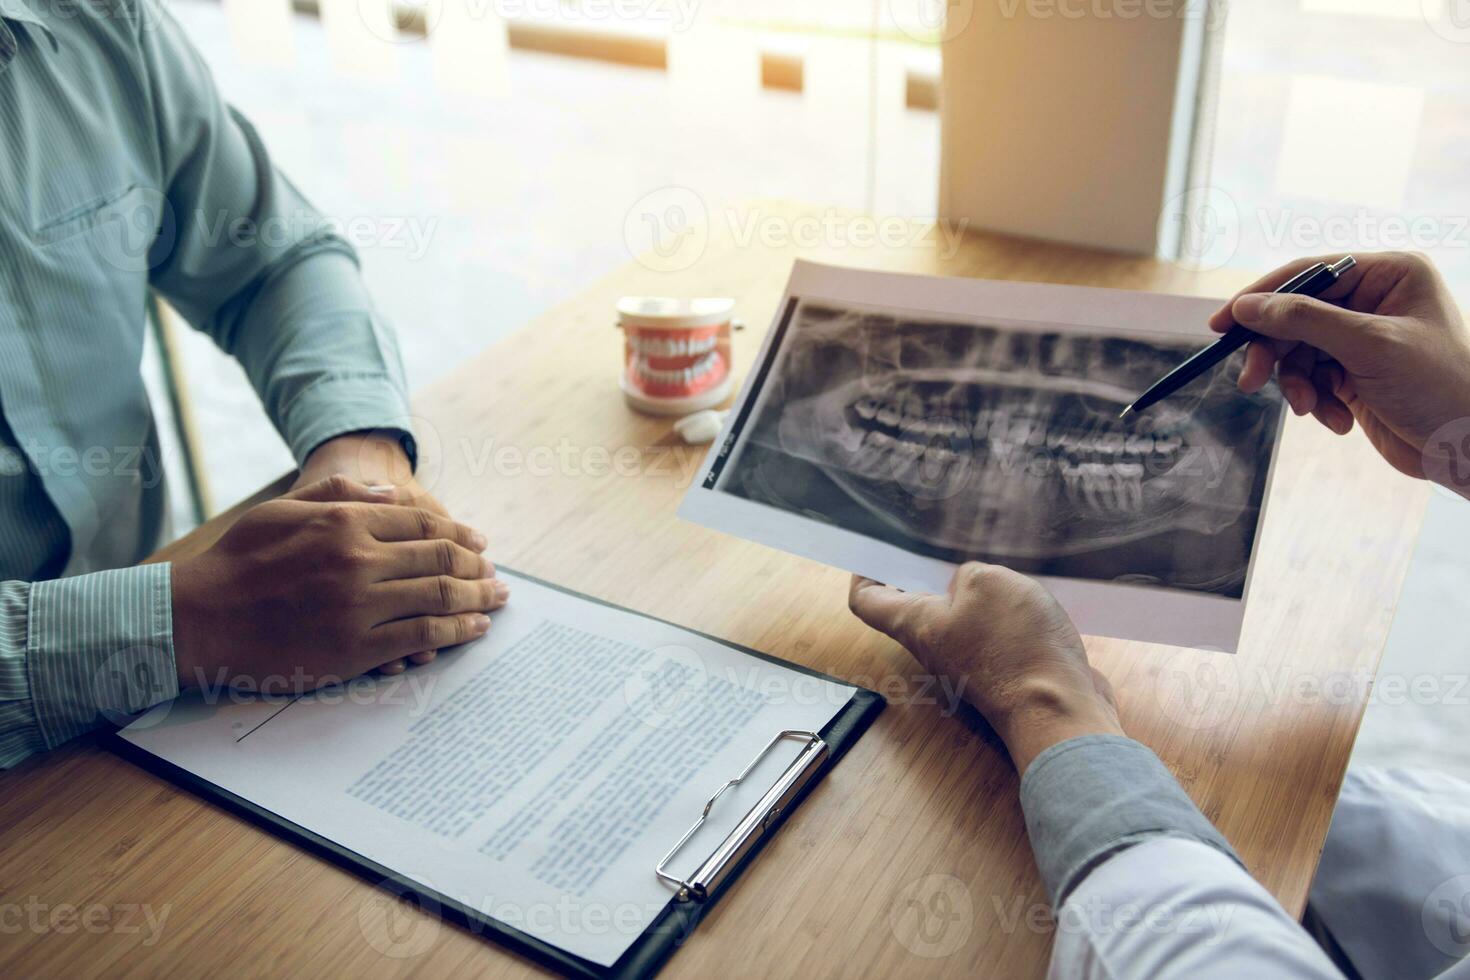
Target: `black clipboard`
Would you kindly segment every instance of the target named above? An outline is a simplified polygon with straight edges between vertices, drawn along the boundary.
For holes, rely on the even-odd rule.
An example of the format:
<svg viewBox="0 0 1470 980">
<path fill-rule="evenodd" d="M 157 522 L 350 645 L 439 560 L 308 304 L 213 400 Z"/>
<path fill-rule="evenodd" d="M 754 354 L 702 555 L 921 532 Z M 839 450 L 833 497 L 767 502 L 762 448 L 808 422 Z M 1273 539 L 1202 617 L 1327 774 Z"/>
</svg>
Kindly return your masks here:
<svg viewBox="0 0 1470 980">
<path fill-rule="evenodd" d="M 883 696 L 860 687 L 847 704 L 820 732 L 779 732 L 756 760 L 717 791 L 703 811 L 706 816 L 725 790 L 739 781 L 783 738 L 805 739 L 803 749 L 730 836 L 686 881 L 667 875 L 662 868 L 704 822 L 700 814 L 691 814 L 692 827 L 652 872 L 671 883 L 670 900 L 656 919 L 614 964 L 605 967 L 565 951 L 431 889 L 143 749 L 112 732 L 102 743 L 124 758 L 356 874 L 396 897 L 414 902 L 422 910 L 496 942 L 542 966 L 566 976 L 596 980 L 630 980 L 654 975 L 693 933 L 697 925 L 730 888 L 816 784 L 856 742 L 887 704 Z M 686 631 L 752 657 L 837 683 L 847 682 L 723 639 L 611 603 L 502 566 L 511 574 L 559 592 Z M 746 835 L 727 850 L 732 838 L 744 831 Z"/>
</svg>

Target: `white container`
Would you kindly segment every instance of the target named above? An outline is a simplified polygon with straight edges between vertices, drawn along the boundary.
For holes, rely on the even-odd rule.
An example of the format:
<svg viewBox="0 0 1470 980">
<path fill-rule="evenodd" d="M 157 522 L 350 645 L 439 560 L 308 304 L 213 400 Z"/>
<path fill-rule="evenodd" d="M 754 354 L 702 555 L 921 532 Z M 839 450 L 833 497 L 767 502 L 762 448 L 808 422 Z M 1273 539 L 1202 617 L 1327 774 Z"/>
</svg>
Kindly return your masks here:
<svg viewBox="0 0 1470 980">
<path fill-rule="evenodd" d="M 684 415 L 718 405 L 728 397 L 732 389 L 731 335 L 734 300 L 723 298 L 678 299 L 651 297 L 625 297 L 617 303 L 618 323 L 625 339 L 621 386 L 628 403 L 637 410 L 659 415 Z"/>
</svg>

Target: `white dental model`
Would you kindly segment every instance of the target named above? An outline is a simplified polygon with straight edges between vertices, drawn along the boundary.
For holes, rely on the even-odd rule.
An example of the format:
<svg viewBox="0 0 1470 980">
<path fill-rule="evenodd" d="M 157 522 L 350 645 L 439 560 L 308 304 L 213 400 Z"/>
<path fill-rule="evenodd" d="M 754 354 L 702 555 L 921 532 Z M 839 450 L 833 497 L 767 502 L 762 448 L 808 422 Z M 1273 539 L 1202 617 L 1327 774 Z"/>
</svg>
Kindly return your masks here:
<svg viewBox="0 0 1470 980">
<path fill-rule="evenodd" d="M 701 445 L 710 443 L 717 437 L 728 413 L 727 411 L 703 410 L 687 416 L 675 422 L 674 429 L 688 445 Z"/>
<path fill-rule="evenodd" d="M 625 337 L 621 385 L 629 405 L 640 411 L 656 415 L 679 416 L 715 406 L 727 398 L 731 389 L 731 335 L 734 301 L 727 298 L 678 299 L 653 297 L 625 297 L 617 303 L 618 325 Z"/>
</svg>

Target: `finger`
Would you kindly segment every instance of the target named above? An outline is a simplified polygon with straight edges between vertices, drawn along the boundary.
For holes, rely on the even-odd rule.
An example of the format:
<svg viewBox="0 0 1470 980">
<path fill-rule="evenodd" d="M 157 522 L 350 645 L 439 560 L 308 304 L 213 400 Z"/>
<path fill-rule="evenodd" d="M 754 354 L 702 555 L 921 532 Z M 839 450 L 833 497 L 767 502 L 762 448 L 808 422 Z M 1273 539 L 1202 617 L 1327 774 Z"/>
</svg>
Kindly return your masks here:
<svg viewBox="0 0 1470 980">
<path fill-rule="evenodd" d="M 1338 435 L 1346 435 L 1351 432 L 1354 424 L 1354 417 L 1345 405 L 1334 397 L 1320 401 L 1311 414 L 1323 425 Z"/>
<path fill-rule="evenodd" d="M 420 490 L 412 496 L 413 501 L 416 506 L 426 509 L 447 519 L 450 515 L 446 508 L 434 497 L 428 493 Z"/>
<path fill-rule="evenodd" d="M 469 580 L 489 579 L 495 576 L 494 565 L 481 554 L 447 538 L 437 538 L 432 540 L 393 542 L 383 549 L 384 558 L 377 570 L 379 581 L 446 575 Z"/>
<path fill-rule="evenodd" d="M 937 597 L 922 593 L 908 593 L 855 574 L 852 580 L 849 593 L 849 609 L 865 624 L 903 643 L 907 641 L 907 628 L 916 608 Z"/>
<path fill-rule="evenodd" d="M 402 492 L 391 484 L 367 485 L 340 475 L 335 475 L 293 490 L 282 496 L 287 499 L 323 502 L 353 502 L 389 504 L 398 502 Z"/>
<path fill-rule="evenodd" d="M 1333 396 L 1347 405 L 1353 397 L 1353 390 L 1344 370 L 1340 365 L 1332 361 L 1319 361 L 1313 366 L 1310 375 L 1313 384 L 1322 397 Z"/>
<path fill-rule="evenodd" d="M 425 578 L 403 579 L 377 583 L 369 593 L 373 611 L 381 623 L 417 616 L 449 616 L 462 613 L 492 612 L 504 605 L 509 588 L 494 579 L 470 581 L 446 575 Z"/>
<path fill-rule="evenodd" d="M 1446 288 L 1443 278 L 1433 263 L 1423 254 L 1411 252 L 1382 252 L 1362 255 L 1355 273 L 1359 274 L 1351 293 L 1343 301 L 1343 305 L 1358 311 L 1376 312 L 1393 294 L 1402 290 L 1410 295 L 1442 292 Z M 1336 289 L 1323 294 L 1329 298 L 1336 298 Z"/>
<path fill-rule="evenodd" d="M 422 508 L 444 517 L 450 517 L 449 512 L 439 501 L 411 478 L 397 484 L 399 498 L 398 502 L 408 506 Z"/>
<path fill-rule="evenodd" d="M 1237 292 L 1218 310 L 1209 319 L 1209 326 L 1218 332 L 1224 332 L 1237 322 L 1232 311 L 1235 301 L 1247 294 L 1273 292 L 1300 273 L 1313 265 L 1334 263 L 1343 257 L 1340 253 L 1336 255 L 1301 258 L 1288 263 L 1261 277 Z M 1342 275 L 1334 285 L 1322 294 L 1322 298 L 1332 300 L 1348 295 L 1362 278 L 1364 265 L 1361 261 L 1358 266 Z"/>
<path fill-rule="evenodd" d="M 1318 400 L 1318 392 L 1306 377 L 1298 373 L 1282 372 L 1279 378 L 1279 386 L 1288 405 L 1296 416 L 1303 416 L 1311 412 L 1316 408 Z"/>
<path fill-rule="evenodd" d="M 1368 367 L 1379 334 L 1381 321 L 1373 316 L 1345 309 L 1312 297 L 1302 295 L 1252 294 L 1237 300 L 1233 308 L 1237 321 L 1253 331 L 1275 339 L 1310 344 L 1351 369 Z"/>
<path fill-rule="evenodd" d="M 406 664 L 402 657 L 381 665 L 377 668 L 377 672 L 383 675 L 391 676 L 403 673 L 406 669 Z"/>
<path fill-rule="evenodd" d="M 397 620 L 379 625 L 369 632 L 369 643 L 378 655 L 388 659 L 405 656 L 428 649 L 438 650 L 466 643 L 485 635 L 490 626 L 490 618 L 482 613 L 448 616 L 424 616 Z"/>
<path fill-rule="evenodd" d="M 1355 411 L 1355 406 L 1359 401 L 1355 384 L 1352 378 L 1347 376 L 1340 366 L 1329 362 L 1330 368 L 1334 376 L 1333 380 L 1329 382 L 1332 393 L 1350 409 Z"/>
<path fill-rule="evenodd" d="M 1278 383 L 1284 396 L 1296 415 L 1303 416 L 1316 408 L 1318 393 L 1310 375 L 1316 366 L 1317 353 L 1314 348 L 1304 345 L 1298 345 L 1283 358 L 1278 367 Z"/>
<path fill-rule="evenodd" d="M 408 657 L 408 661 L 415 665 L 423 665 L 431 662 L 437 658 L 438 650 L 431 650 L 413 654 Z"/>
<path fill-rule="evenodd" d="M 855 574 L 851 577 L 849 591 L 849 609 L 863 622 L 870 627 L 887 633 L 889 626 L 899 609 L 898 591 L 867 578 Z"/>
<path fill-rule="evenodd" d="M 368 528 L 378 540 L 388 542 L 440 539 L 447 539 L 476 552 L 481 552 L 489 545 L 484 535 L 470 527 L 422 508 L 397 506 L 374 508 L 368 516 Z"/>
<path fill-rule="evenodd" d="M 1246 350 L 1245 359 L 1238 381 L 1239 390 L 1248 393 L 1258 392 L 1274 374 L 1277 357 L 1276 351 L 1269 343 L 1261 341 L 1251 341 Z"/>
<path fill-rule="evenodd" d="M 1345 435 L 1352 431 L 1355 416 L 1346 400 L 1351 394 L 1344 384 L 1345 375 L 1340 365 L 1330 362 L 1325 362 L 1314 367 L 1312 374 L 1313 389 L 1318 393 L 1318 399 L 1312 414 L 1324 425 L 1339 435 Z"/>
</svg>

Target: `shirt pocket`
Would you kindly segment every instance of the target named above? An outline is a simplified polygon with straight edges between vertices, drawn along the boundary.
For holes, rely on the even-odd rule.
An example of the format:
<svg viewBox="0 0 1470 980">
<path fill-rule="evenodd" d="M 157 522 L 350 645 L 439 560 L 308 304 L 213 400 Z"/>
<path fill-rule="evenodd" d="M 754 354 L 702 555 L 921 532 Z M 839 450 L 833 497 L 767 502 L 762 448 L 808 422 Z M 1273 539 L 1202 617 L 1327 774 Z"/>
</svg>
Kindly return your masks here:
<svg viewBox="0 0 1470 980">
<path fill-rule="evenodd" d="M 95 195 L 36 224 L 32 230 L 32 241 L 45 253 L 66 253 L 74 251 L 104 262 L 112 270 L 124 273 L 147 273 L 151 265 L 150 256 L 155 243 L 165 229 L 171 230 L 166 197 L 154 189 L 135 182 L 105 193 Z"/>
<path fill-rule="evenodd" d="M 35 224 L 32 230 L 32 237 L 39 245 L 48 245 L 91 230 L 105 223 L 132 218 L 141 202 L 140 184 L 130 183 L 107 192 L 94 195 L 84 201 L 43 219 Z"/>
</svg>

